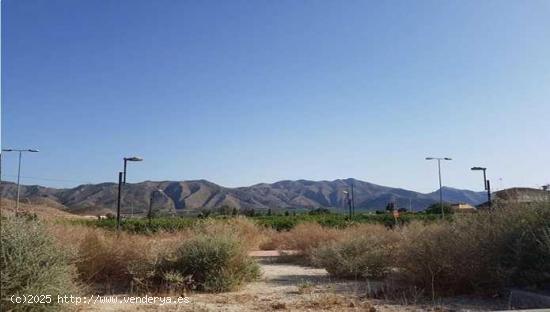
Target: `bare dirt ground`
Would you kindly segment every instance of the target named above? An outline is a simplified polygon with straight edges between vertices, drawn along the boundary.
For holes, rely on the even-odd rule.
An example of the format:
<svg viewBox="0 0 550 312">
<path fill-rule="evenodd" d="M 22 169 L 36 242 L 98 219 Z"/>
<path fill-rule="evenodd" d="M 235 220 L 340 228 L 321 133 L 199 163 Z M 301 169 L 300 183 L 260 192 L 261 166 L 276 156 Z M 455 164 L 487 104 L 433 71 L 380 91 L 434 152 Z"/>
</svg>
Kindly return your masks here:
<svg viewBox="0 0 550 312">
<path fill-rule="evenodd" d="M 286 263 L 278 263 L 273 260 L 277 258 L 277 253 L 272 251 L 254 253 L 254 257 L 268 255 L 258 259 L 264 274 L 260 280 L 249 284 L 238 291 L 219 294 L 189 293 L 185 295 L 190 299 L 190 304 L 168 305 L 146 305 L 120 304 L 81 306 L 80 311 L 225 311 L 229 312 L 240 311 L 391 311 L 476 311 L 504 309 L 503 303 L 497 301 L 477 300 L 470 298 L 455 298 L 435 303 L 428 303 L 410 302 L 410 299 L 393 301 L 386 300 L 370 299 L 364 297 L 368 289 L 374 289 L 380 286 L 379 282 L 340 280 L 330 278 L 325 270 Z"/>
</svg>

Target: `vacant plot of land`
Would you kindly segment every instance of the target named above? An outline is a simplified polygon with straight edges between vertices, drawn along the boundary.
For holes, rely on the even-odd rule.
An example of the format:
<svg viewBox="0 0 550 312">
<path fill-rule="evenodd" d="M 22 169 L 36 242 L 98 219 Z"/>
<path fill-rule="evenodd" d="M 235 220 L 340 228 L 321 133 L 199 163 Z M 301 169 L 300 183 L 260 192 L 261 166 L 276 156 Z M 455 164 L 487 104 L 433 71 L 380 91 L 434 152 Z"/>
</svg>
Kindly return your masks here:
<svg viewBox="0 0 550 312">
<path fill-rule="evenodd" d="M 458 298 L 448 299 L 443 302 L 430 303 L 390 301 L 366 298 L 367 288 L 375 289 L 381 285 L 377 282 L 371 282 L 333 279 L 322 269 L 285 263 L 277 263 L 272 254 L 276 253 L 271 251 L 266 253 L 271 257 L 259 258 L 263 274 L 261 280 L 249 284 L 239 291 L 218 294 L 190 293 L 186 295 L 191 299 L 191 303 L 177 306 L 141 305 L 105 305 L 83 306 L 81 311 L 216 311 L 339 311 L 424 311 L 428 310 L 441 311 L 478 311 L 500 309 L 506 308 L 505 302 L 499 301 L 476 300 L 471 298 Z"/>
<path fill-rule="evenodd" d="M 278 231 L 260 226 L 252 219 L 240 217 L 222 219 L 210 218 L 198 219 L 176 231 L 149 231 L 147 222 L 142 222 L 145 232 L 129 230 L 119 233 L 66 219 L 63 212 L 55 213 L 22 204 L 20 217 L 15 217 L 12 210 L 2 206 L 2 241 L 14 248 L 2 248 L 3 263 L 7 263 L 3 272 L 3 291 L 14 294 L 27 293 L 29 288 L 40 289 L 53 285 L 49 276 L 58 276 L 57 271 L 65 272 L 66 278 L 58 281 L 60 293 L 115 296 L 119 298 L 172 295 L 183 295 L 191 299 L 189 304 L 172 305 L 115 303 L 77 306 L 78 311 L 274 311 L 361 311 L 488 310 L 507 309 L 508 290 L 519 288 L 541 290 L 548 279 L 549 213 L 547 206 L 506 207 L 500 210 L 454 217 L 450 220 L 426 223 L 418 222 L 391 228 L 378 224 L 356 224 L 341 228 L 326 227 L 314 222 L 300 224 L 288 231 Z M 17 307 L 4 300 L 7 309 Z M 21 257 L 22 252 L 37 255 Z"/>
</svg>

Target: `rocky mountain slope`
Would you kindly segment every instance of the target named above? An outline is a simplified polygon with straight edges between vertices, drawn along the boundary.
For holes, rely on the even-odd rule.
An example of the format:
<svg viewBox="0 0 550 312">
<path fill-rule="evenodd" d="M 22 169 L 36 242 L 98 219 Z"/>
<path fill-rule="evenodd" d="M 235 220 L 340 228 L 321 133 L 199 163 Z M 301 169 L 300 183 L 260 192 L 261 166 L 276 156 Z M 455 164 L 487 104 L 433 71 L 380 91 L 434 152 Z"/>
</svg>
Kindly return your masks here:
<svg viewBox="0 0 550 312">
<path fill-rule="evenodd" d="M 332 181 L 311 181 L 307 180 L 281 181 L 272 184 L 262 183 L 247 187 L 227 188 L 205 180 L 187 181 L 171 181 L 131 183 L 124 185 L 123 212 L 128 213 L 133 209 L 134 213 L 143 213 L 147 211 L 151 194 L 156 190 L 162 190 L 153 194 L 153 208 L 167 213 L 203 209 L 215 209 L 225 206 L 240 209 L 289 209 L 302 208 L 311 209 L 323 207 L 345 210 L 347 206 L 344 191 L 348 191 L 353 183 L 355 190 L 356 210 L 382 210 L 390 200 L 397 203 L 397 207 L 415 210 L 420 210 L 439 200 L 439 191 L 425 194 L 403 189 L 387 187 L 353 179 L 339 179 Z M 33 202 L 48 203 L 64 207 L 76 213 L 91 213 L 116 209 L 117 185 L 112 183 L 82 185 L 68 189 L 57 189 L 34 185 L 21 187 L 21 199 Z M 453 202 L 463 202 L 476 205 L 484 201 L 485 196 L 484 192 L 475 192 L 444 187 L 443 194 L 446 201 Z M 1 196 L 7 198 L 15 198 L 16 185 L 9 182 L 3 182 L 0 192 Z"/>
</svg>

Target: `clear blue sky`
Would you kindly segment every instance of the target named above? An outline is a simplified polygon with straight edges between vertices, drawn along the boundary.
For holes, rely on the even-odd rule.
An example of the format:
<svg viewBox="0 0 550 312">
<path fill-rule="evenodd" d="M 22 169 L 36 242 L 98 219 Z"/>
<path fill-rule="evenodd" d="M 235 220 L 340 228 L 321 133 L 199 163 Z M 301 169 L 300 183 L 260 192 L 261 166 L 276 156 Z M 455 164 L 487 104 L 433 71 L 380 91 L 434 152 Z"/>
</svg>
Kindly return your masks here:
<svg viewBox="0 0 550 312">
<path fill-rule="evenodd" d="M 70 187 L 83 182 L 116 181 L 124 155 L 140 155 L 146 161 L 130 165 L 128 181 L 207 179 L 225 186 L 242 186 L 285 179 L 331 179 L 352 177 L 380 184 L 428 192 L 437 188 L 437 164 L 423 160 L 427 156 L 447 156 L 455 159 L 443 165 L 444 185 L 482 190 L 482 176 L 468 169 L 474 165 L 486 166 L 494 187 L 535 186 L 550 182 L 550 1 L 277 1 L 3 0 L 2 7 L 2 146 L 39 148 L 41 153 L 23 156 L 23 183 Z M 15 180 L 17 155 L 4 153 L 4 179 Z"/>
</svg>

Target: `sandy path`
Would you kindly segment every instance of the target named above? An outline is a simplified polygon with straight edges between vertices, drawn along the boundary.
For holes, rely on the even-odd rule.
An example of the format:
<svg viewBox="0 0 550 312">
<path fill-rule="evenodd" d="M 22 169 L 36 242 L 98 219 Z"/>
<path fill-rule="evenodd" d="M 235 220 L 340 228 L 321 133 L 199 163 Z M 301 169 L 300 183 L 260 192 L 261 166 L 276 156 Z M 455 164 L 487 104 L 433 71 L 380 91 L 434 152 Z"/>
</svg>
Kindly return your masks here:
<svg viewBox="0 0 550 312">
<path fill-rule="evenodd" d="M 260 263 L 263 275 L 260 280 L 246 285 L 240 291 L 217 294 L 192 293 L 187 295 L 192 303 L 173 306 L 145 305 L 120 304 L 116 305 L 109 304 L 81 306 L 80 311 L 164 311 L 269 311 L 273 310 L 312 311 L 320 309 L 338 311 L 349 310 L 360 311 L 358 302 L 346 298 L 347 296 L 333 294 L 338 293 L 351 294 L 360 290 L 359 283 L 334 281 L 329 278 L 327 272 L 323 269 L 312 268 L 291 264 L 274 263 L 269 260 L 261 259 Z"/>
<path fill-rule="evenodd" d="M 191 302 L 187 304 L 161 306 L 157 305 L 107 304 L 99 305 L 81 306 L 79 311 L 225 311 L 229 312 L 240 311 L 381 311 L 424 311 L 428 310 L 443 311 L 468 311 L 483 310 L 484 304 L 478 305 L 460 301 L 448 302 L 442 305 L 413 305 L 405 306 L 386 302 L 379 300 L 364 299 L 364 295 L 369 287 L 374 288 L 380 284 L 361 281 L 339 280 L 330 278 L 325 270 L 286 263 L 275 263 L 276 253 L 259 259 L 263 274 L 260 280 L 246 285 L 240 291 L 217 294 L 191 293 L 187 294 Z"/>
</svg>

